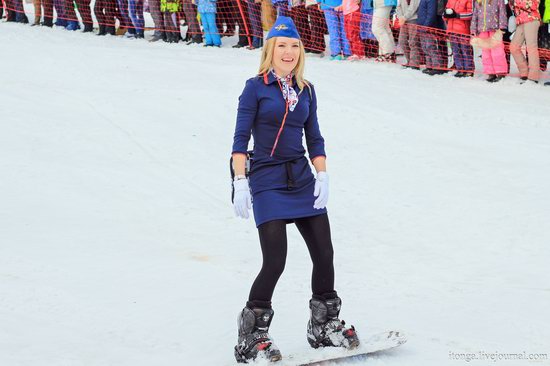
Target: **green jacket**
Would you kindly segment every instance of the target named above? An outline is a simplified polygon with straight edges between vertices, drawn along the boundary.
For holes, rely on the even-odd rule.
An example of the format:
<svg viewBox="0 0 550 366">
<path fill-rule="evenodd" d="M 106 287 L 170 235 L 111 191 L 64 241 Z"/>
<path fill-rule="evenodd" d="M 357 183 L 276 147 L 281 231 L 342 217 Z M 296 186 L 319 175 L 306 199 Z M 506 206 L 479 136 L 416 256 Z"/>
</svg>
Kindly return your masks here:
<svg viewBox="0 0 550 366">
<path fill-rule="evenodd" d="M 182 8 L 180 0 L 161 0 L 160 3 L 160 9 L 162 12 L 166 12 L 175 13 L 181 11 Z"/>
<path fill-rule="evenodd" d="M 545 9 L 544 14 L 542 14 L 544 24 L 545 23 L 550 23 L 550 0 L 545 0 Z"/>
</svg>

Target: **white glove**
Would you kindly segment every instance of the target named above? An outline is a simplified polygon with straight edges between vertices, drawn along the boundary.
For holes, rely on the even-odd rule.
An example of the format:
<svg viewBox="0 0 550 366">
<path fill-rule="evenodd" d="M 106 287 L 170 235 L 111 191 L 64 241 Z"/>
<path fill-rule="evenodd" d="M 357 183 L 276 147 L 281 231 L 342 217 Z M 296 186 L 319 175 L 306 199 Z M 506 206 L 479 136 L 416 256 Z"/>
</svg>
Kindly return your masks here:
<svg viewBox="0 0 550 366">
<path fill-rule="evenodd" d="M 234 190 L 234 197 L 233 204 L 236 216 L 245 219 L 249 219 L 249 211 L 252 207 L 250 190 L 248 182 L 248 179 L 240 179 L 233 182 Z"/>
<path fill-rule="evenodd" d="M 321 209 L 325 208 L 328 202 L 329 190 L 329 178 L 327 173 L 323 171 L 317 173 L 317 175 L 314 190 L 314 196 L 317 198 L 314 203 L 313 207 L 316 209 Z"/>
</svg>

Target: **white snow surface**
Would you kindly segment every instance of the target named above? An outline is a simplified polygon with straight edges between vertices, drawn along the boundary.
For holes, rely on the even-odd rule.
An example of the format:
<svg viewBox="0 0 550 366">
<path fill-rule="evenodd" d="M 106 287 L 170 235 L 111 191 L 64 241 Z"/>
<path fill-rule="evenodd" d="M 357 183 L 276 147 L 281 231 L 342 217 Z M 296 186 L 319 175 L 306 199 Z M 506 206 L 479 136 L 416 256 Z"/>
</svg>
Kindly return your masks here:
<svg viewBox="0 0 550 366">
<path fill-rule="evenodd" d="M 255 222 L 235 219 L 231 205 L 228 169 L 238 98 L 246 80 L 258 69 L 260 52 L 232 49 L 227 37 L 221 49 L 148 42 L 2 23 L 0 27 L 1 66 L 0 96 L 0 365 L 233 365 L 237 317 L 262 262 Z M 306 77 L 315 84 L 319 102 L 319 121 L 326 141 L 331 188 L 329 207 L 335 253 L 336 287 L 343 301 L 341 317 L 357 328 L 360 336 L 395 329 L 408 334 L 408 344 L 369 359 L 368 366 L 433 366 L 468 364 L 449 356 L 453 353 L 550 353 L 550 273 L 550 87 L 518 84 L 514 78 L 492 85 L 481 80 L 457 80 L 450 76 L 430 77 L 392 65 L 340 62 L 308 57 Z M 274 295 L 271 333 L 284 355 L 315 355 L 316 351 L 309 348 L 305 333 L 309 310 L 311 262 L 305 245 L 293 224 L 288 226 L 288 263 Z M 537 361 L 498 361 L 506 365 L 550 365 L 549 359 Z M 489 360 L 472 360 L 473 365 L 496 364 Z"/>
</svg>

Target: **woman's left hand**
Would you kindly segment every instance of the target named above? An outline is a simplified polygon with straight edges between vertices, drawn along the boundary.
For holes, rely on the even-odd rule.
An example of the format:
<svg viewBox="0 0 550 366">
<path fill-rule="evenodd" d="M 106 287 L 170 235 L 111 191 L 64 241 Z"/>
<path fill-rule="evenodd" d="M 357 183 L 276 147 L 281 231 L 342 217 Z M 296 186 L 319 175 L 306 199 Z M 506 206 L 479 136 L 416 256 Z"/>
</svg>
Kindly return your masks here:
<svg viewBox="0 0 550 366">
<path fill-rule="evenodd" d="M 317 198 L 314 203 L 313 207 L 316 209 L 321 209 L 325 208 L 328 202 L 329 190 L 329 179 L 328 175 L 325 171 L 317 172 L 317 175 L 314 190 L 314 196 Z"/>
</svg>

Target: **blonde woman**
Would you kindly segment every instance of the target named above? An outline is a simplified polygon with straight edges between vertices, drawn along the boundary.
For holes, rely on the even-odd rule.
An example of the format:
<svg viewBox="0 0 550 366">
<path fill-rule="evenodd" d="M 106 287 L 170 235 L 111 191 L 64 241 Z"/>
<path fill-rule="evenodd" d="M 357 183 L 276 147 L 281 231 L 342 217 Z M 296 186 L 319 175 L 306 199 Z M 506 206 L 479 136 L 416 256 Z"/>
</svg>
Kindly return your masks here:
<svg viewBox="0 0 550 366">
<path fill-rule="evenodd" d="M 317 101 L 313 85 L 304 79 L 304 48 L 292 19 L 280 15 L 268 35 L 263 49 L 259 74 L 247 81 L 239 102 L 232 156 L 234 174 L 234 207 L 236 216 L 247 219 L 252 208 L 259 235 L 263 258 L 262 267 L 253 284 L 246 305 L 238 317 L 238 342 L 235 348 L 235 356 L 238 362 L 247 362 L 260 356 L 273 362 L 283 358 L 268 331 L 274 312 L 271 306 L 271 300 L 277 282 L 284 269 L 287 250 L 286 225 L 294 222 L 306 243 L 313 263 L 312 282 L 312 297 L 309 303 L 311 314 L 307 327 L 307 338 L 311 346 L 315 348 L 326 346 L 353 348 L 358 347 L 359 341 L 353 327 L 347 328 L 339 318 L 341 301 L 334 288 L 333 250 L 326 207 L 328 199 L 328 175 L 326 171 L 324 141 L 319 129 L 316 112 Z M 254 150 L 249 176 L 245 171 L 248 143 L 252 134 L 254 138 Z M 302 137 L 305 132 L 308 155 L 317 173 L 314 177 L 302 143 Z"/>
</svg>

